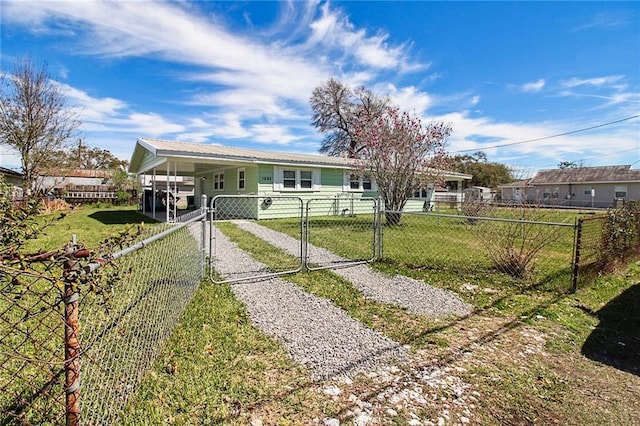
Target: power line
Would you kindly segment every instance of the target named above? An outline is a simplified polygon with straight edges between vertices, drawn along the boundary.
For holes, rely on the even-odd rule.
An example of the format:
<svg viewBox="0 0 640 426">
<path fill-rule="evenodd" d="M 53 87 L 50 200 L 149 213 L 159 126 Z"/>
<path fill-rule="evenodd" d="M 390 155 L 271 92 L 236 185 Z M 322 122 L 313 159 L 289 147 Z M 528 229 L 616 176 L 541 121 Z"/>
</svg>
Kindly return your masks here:
<svg viewBox="0 0 640 426">
<path fill-rule="evenodd" d="M 487 149 L 499 148 L 503 147 L 523 144 L 545 140 L 591 130 L 611 125 L 630 120 L 636 118 L 640 117 L 640 114 L 628 117 L 618 120 L 596 125 L 571 131 L 553 135 L 538 138 L 515 142 L 496 145 L 492 146 L 484 147 L 480 147 L 469 149 L 454 151 L 451 153 L 456 153 L 476 151 Z"/>
<path fill-rule="evenodd" d="M 639 152 L 640 148 L 639 147 L 635 147 L 627 150 L 618 151 L 614 153 L 603 155 L 594 155 L 576 159 L 575 162 L 579 162 L 596 158 L 605 158 L 615 156 L 617 156 L 623 153 L 634 151 Z M 549 165 L 535 166 L 540 168 L 555 167 L 558 165 L 556 164 L 552 164 L 554 165 Z M 632 165 L 638 162 L 640 162 L 640 160 L 630 164 Z"/>
</svg>

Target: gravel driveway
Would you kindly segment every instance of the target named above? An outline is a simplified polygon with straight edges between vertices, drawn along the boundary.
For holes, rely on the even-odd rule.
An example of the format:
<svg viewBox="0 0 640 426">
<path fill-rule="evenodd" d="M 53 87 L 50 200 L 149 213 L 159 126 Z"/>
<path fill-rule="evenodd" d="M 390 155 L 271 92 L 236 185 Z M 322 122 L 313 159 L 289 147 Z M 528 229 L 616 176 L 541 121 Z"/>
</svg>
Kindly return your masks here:
<svg viewBox="0 0 640 426">
<path fill-rule="evenodd" d="M 393 304 L 415 314 L 437 317 L 458 316 L 463 316 L 470 313 L 472 306 L 466 303 L 454 292 L 429 285 L 421 281 L 401 275 L 390 276 L 374 270 L 365 264 L 334 269 L 332 271 L 349 281 L 363 294 L 367 297 L 378 302 Z M 238 227 L 251 233 L 294 256 L 298 256 L 300 244 L 298 240 L 287 235 L 270 229 L 253 222 L 244 220 L 233 221 Z M 315 260 L 322 259 L 324 263 L 343 263 L 349 260 L 336 255 L 325 249 L 316 247 L 309 243 L 310 258 Z"/>
<path fill-rule="evenodd" d="M 260 280 L 231 284 L 232 290 L 237 299 L 244 303 L 250 317 L 263 332 L 280 340 L 289 352 L 293 359 L 307 367 L 313 379 L 319 380 L 373 369 L 396 360 L 404 360 L 407 356 L 407 350 L 396 342 L 366 327 L 329 301 L 305 292 L 295 285 L 278 278 Z M 219 231 L 216 235 L 216 258 L 215 269 L 221 276 L 238 278 L 244 274 L 253 274 L 257 271 L 266 271 L 265 266 L 240 249 Z"/>
</svg>

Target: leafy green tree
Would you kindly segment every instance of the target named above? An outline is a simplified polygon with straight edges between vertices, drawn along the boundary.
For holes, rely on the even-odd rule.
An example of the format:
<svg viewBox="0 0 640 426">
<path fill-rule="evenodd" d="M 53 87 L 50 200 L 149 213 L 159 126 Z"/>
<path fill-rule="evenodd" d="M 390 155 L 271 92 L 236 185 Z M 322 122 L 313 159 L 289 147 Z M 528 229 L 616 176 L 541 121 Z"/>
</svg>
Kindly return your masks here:
<svg viewBox="0 0 640 426">
<path fill-rule="evenodd" d="M 471 155 L 459 155 L 453 156 L 450 160 L 450 166 L 453 171 L 473 175 L 469 185 L 472 186 L 480 186 L 494 188 L 501 184 L 512 182 L 513 180 L 510 170 L 506 165 L 494 162 L 489 162 L 485 152 L 479 151 Z"/>
<path fill-rule="evenodd" d="M 82 144 L 82 140 L 78 140 L 78 145 L 68 150 L 58 150 L 52 153 L 50 157 L 49 167 L 54 168 L 91 170 L 114 170 L 128 167 L 128 161 L 119 159 L 108 150 L 96 147 L 92 148 Z"/>
</svg>

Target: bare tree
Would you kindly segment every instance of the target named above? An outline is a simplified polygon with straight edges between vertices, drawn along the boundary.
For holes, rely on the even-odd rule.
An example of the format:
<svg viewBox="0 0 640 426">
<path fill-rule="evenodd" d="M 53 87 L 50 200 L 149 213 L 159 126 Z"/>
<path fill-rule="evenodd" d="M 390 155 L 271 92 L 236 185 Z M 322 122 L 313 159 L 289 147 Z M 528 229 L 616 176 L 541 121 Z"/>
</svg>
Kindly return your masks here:
<svg viewBox="0 0 640 426">
<path fill-rule="evenodd" d="M 380 116 L 389 104 L 389 98 L 378 96 L 368 89 L 361 87 L 353 90 L 331 77 L 328 81 L 314 89 L 310 101 L 313 112 L 312 125 L 322 133 L 326 135 L 319 152 L 333 156 L 343 156 L 354 157 L 361 147 L 355 133 L 357 123 L 372 120 Z"/>
<path fill-rule="evenodd" d="M 13 74 L 2 73 L 0 81 L 1 86 L 0 109 L 0 144 L 9 146 L 20 153 L 24 188 L 28 195 L 38 192 L 38 176 L 43 166 L 47 164 L 49 155 L 56 150 L 61 149 L 73 137 L 81 122 L 73 110 L 68 107 L 66 98 L 59 84 L 51 80 L 45 64 L 38 66 L 29 57 L 16 61 Z"/>
</svg>

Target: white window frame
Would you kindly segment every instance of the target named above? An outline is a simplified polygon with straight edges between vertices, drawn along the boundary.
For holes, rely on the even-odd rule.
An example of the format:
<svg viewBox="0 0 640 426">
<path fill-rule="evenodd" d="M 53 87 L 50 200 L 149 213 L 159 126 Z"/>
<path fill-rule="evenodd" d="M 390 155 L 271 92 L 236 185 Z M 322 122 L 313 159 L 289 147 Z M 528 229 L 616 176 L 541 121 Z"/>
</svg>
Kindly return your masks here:
<svg viewBox="0 0 640 426">
<path fill-rule="evenodd" d="M 592 192 L 592 187 L 590 186 L 585 186 L 584 189 L 584 195 L 586 195 L 591 196 Z"/>
<path fill-rule="evenodd" d="M 623 198 L 627 198 L 628 191 L 627 186 L 627 185 L 615 185 L 614 188 L 614 198 L 619 199 Z M 618 195 L 619 193 L 623 194 L 625 195 Z"/>
<path fill-rule="evenodd" d="M 355 173 L 349 172 L 345 172 L 343 180 L 343 191 L 348 192 L 352 192 L 377 191 L 377 187 L 372 177 L 359 175 Z M 365 178 L 370 185 L 370 188 L 365 188 Z M 353 187 L 351 183 L 356 184 L 356 179 L 357 177 L 357 188 Z"/>
<path fill-rule="evenodd" d="M 237 169 L 237 190 L 240 191 L 245 191 L 246 189 L 246 168 L 242 167 Z M 241 183 L 242 181 L 242 186 L 240 185 Z M 241 176 L 242 173 L 242 178 Z"/>
<path fill-rule="evenodd" d="M 415 199 L 426 200 L 430 200 L 433 196 L 434 192 L 434 188 L 433 184 L 429 184 L 425 187 L 421 187 L 416 191 L 414 191 L 412 198 Z M 415 195 L 418 194 L 417 196 Z"/>
<path fill-rule="evenodd" d="M 222 172 L 215 172 L 213 175 L 213 182 L 212 180 L 213 191 L 215 191 L 219 192 L 224 191 L 224 184 L 225 186 L 224 177 L 224 171 L 220 171 Z"/>
<path fill-rule="evenodd" d="M 556 187 L 552 188 L 544 188 L 543 193 L 543 198 L 546 199 L 555 199 L 559 198 L 559 187 Z"/>
<path fill-rule="evenodd" d="M 321 187 L 321 169 L 276 166 L 278 167 L 274 167 L 274 178 L 273 187 L 274 191 L 289 192 L 287 191 L 296 192 L 303 192 L 319 191 Z M 284 176 L 285 172 L 293 172 L 295 181 L 294 187 L 289 187 L 285 188 L 284 181 L 285 181 Z M 310 183 L 311 187 L 305 188 L 302 187 L 302 182 L 309 180 L 301 178 L 303 173 L 311 173 Z M 286 180 L 292 180 L 290 177 Z"/>
<path fill-rule="evenodd" d="M 427 199 L 431 198 L 428 196 L 429 193 L 427 188 L 421 188 L 414 192 L 414 193 L 412 198 L 417 199 Z"/>
</svg>

